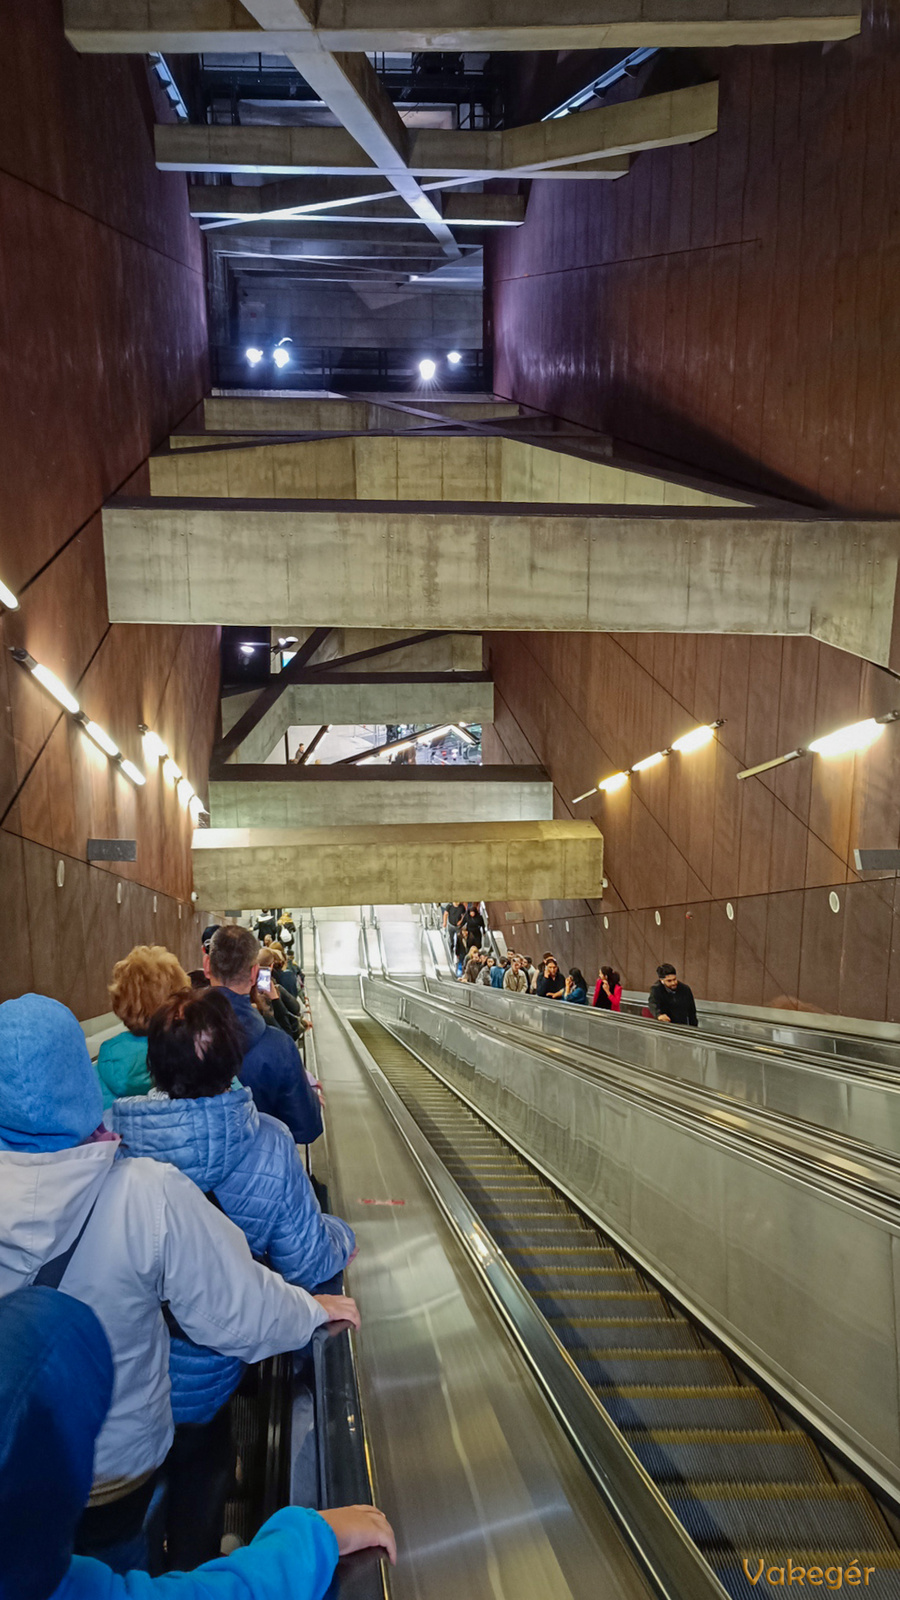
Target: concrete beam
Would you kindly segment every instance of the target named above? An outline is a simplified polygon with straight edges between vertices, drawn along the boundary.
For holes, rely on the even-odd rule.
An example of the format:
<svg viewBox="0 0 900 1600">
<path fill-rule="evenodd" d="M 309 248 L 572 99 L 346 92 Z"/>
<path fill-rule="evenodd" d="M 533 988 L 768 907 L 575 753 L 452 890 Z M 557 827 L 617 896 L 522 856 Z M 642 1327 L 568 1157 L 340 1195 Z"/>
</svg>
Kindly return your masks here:
<svg viewBox="0 0 900 1600">
<path fill-rule="evenodd" d="M 619 158 L 635 152 L 700 140 L 717 130 L 718 83 L 710 82 L 583 112 L 577 116 L 505 130 L 475 131 L 422 129 L 409 134 L 408 168 L 423 178 L 470 181 L 495 177 L 527 176 L 576 164 L 585 176 L 587 163 Z M 370 176 L 378 170 L 393 180 L 397 162 L 382 152 L 381 162 L 363 155 L 344 129 L 181 124 L 155 127 L 156 163 L 161 170 L 281 176 Z M 593 176 L 612 175 L 605 169 L 595 169 Z"/>
<path fill-rule="evenodd" d="M 387 395 L 379 403 L 362 400 L 309 399 L 284 396 L 269 397 L 248 394 L 240 396 L 209 397 L 204 402 L 204 424 L 209 433 L 233 433 L 237 434 L 336 431 L 358 432 L 370 429 L 421 427 L 423 418 L 396 409 Z M 427 399 L 428 411 L 448 420 L 481 421 L 519 417 L 518 403 L 486 397 L 482 399 L 454 400 Z"/>
<path fill-rule="evenodd" d="M 197 830 L 194 835 L 193 860 L 195 886 L 202 904 L 241 906 L 289 903 L 297 905 L 402 904 L 456 898 L 496 900 L 594 898 L 602 893 L 603 839 L 593 823 L 546 821 L 542 822 L 494 822 L 340 828 Z"/>
<path fill-rule="evenodd" d="M 151 494 L 181 498 L 260 498 L 524 502 L 733 507 L 742 503 L 614 465 L 495 435 L 414 436 L 409 433 L 395 437 L 356 435 L 330 439 L 160 453 L 150 458 Z"/>
<path fill-rule="evenodd" d="M 254 188 L 235 185 L 191 185 L 189 192 L 190 214 L 204 221 L 232 219 L 236 222 L 261 219 L 277 222 L 304 221 L 308 216 L 316 220 L 332 211 L 347 213 L 360 222 L 374 224 L 384 221 L 409 222 L 409 208 L 391 191 L 385 192 L 383 179 L 329 179 L 293 179 Z M 434 190 L 434 198 L 446 221 L 455 225 L 489 227 L 522 225 L 526 216 L 524 196 L 494 193 L 462 193 Z M 611 176 L 620 177 L 627 168 L 627 158 L 620 158 Z M 210 241 L 214 243 L 216 230 L 206 230 Z"/>
<path fill-rule="evenodd" d="M 310 50 L 313 42 L 335 51 L 482 51 L 589 50 L 617 46 L 707 47 L 784 43 L 847 38 L 859 31 L 860 13 L 846 0 L 781 0 L 777 7 L 761 0 L 677 0 L 662 17 L 650 0 L 566 0 L 549 10 L 542 0 L 496 0 L 487 8 L 481 0 L 433 0 L 412 7 L 407 0 L 387 0 L 374 11 L 370 0 L 323 0 L 317 11 L 315 36 L 287 13 L 262 44 L 257 22 L 236 0 L 65 0 L 65 23 L 68 41 L 79 51 L 102 53 L 273 51 L 292 55 Z"/>
<path fill-rule="evenodd" d="M 492 723 L 494 716 L 493 684 L 489 681 L 418 682 L 395 675 L 386 683 L 384 673 L 379 681 L 357 675 L 346 682 L 335 681 L 292 685 L 235 752 L 232 764 L 264 763 L 290 727 L 328 726 L 347 727 L 409 722 L 429 727 L 443 722 Z M 223 733 L 227 733 L 256 697 L 253 693 L 230 697 L 222 701 Z"/>
<path fill-rule="evenodd" d="M 751 511 L 516 506 L 451 503 L 430 507 L 402 502 L 111 500 L 103 514 L 110 621 L 177 624 L 366 625 L 374 614 L 385 627 L 810 635 L 881 665 L 891 665 L 891 639 L 900 564 L 900 522 L 800 513 L 791 518 Z"/>
<path fill-rule="evenodd" d="M 325 766 L 249 768 L 235 767 L 235 779 L 209 781 L 210 824 L 212 828 L 295 828 L 526 821 L 553 821 L 553 784 L 540 769 L 512 767 L 436 767 L 397 766 L 382 770 L 375 766 L 337 769 Z"/>
</svg>

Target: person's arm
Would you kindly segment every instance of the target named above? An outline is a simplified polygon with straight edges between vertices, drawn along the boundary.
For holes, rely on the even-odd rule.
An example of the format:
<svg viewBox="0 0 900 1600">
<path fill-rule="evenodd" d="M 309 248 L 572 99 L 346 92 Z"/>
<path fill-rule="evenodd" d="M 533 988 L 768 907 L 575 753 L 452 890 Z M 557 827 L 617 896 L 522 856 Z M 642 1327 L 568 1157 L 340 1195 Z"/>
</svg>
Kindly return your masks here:
<svg viewBox="0 0 900 1600">
<path fill-rule="evenodd" d="M 170 1573 L 156 1578 L 135 1570 L 122 1577 L 92 1558 L 75 1557 L 54 1600 L 323 1600 L 340 1556 L 373 1546 L 384 1550 L 392 1562 L 397 1551 L 392 1530 L 383 1515 L 373 1507 L 346 1507 L 319 1513 L 296 1505 L 282 1508 L 266 1521 L 250 1544 L 189 1572 Z"/>
<path fill-rule="evenodd" d="M 359 1320 L 353 1301 L 340 1296 L 324 1296 L 319 1301 L 254 1260 L 244 1233 L 213 1205 L 193 1182 L 175 1168 L 164 1165 L 162 1215 L 157 1218 L 158 1290 L 160 1302 L 167 1302 L 184 1333 L 196 1343 L 250 1363 L 304 1346 L 318 1327 L 331 1320 Z"/>
<path fill-rule="evenodd" d="M 651 989 L 648 996 L 647 1006 L 653 1017 L 659 1020 L 669 1021 L 668 1016 L 661 1016 L 661 1012 L 664 1001 L 664 992 L 661 985 L 654 985 Z"/>
<path fill-rule="evenodd" d="M 594 991 L 591 1003 L 593 1007 L 598 1007 L 599 999 L 602 985 L 602 979 L 598 978 Z"/>
<path fill-rule="evenodd" d="M 267 1169 L 261 1183 L 258 1175 L 260 1203 L 272 1218 L 272 1226 L 268 1241 L 268 1252 L 272 1267 L 289 1281 L 311 1289 L 329 1280 L 344 1269 L 353 1254 L 356 1242 L 353 1230 L 340 1218 L 322 1213 L 298 1150 L 288 1132 L 268 1117 L 260 1117 L 261 1133 L 266 1143 Z"/>
<path fill-rule="evenodd" d="M 619 1012 L 621 1009 L 622 985 L 617 984 L 611 996 L 611 1005 L 613 1010 Z"/>
<path fill-rule="evenodd" d="M 279 978 L 276 976 L 276 983 L 280 1000 L 287 1010 L 295 1017 L 299 1017 L 302 1009 L 299 1000 L 291 994 L 290 990 L 283 986 Z"/>
</svg>

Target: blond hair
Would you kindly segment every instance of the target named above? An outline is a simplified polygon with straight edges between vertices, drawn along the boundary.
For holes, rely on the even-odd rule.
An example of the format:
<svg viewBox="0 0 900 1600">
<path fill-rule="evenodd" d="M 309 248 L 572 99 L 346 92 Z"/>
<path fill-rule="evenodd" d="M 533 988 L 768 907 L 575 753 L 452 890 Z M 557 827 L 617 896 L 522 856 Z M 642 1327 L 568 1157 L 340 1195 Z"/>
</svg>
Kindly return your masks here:
<svg viewBox="0 0 900 1600">
<path fill-rule="evenodd" d="M 133 948 L 127 956 L 115 964 L 109 991 L 114 1012 L 130 1031 L 141 1034 L 147 1031 L 151 1017 L 171 995 L 190 986 L 188 978 L 177 957 L 164 947 L 140 945 Z"/>
</svg>

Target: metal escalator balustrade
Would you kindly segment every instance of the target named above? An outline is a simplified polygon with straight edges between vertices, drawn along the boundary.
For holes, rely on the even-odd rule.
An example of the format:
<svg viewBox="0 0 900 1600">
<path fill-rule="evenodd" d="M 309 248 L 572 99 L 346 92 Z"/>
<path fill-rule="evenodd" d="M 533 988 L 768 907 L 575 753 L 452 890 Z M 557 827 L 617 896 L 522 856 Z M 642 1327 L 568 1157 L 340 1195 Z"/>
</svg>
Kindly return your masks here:
<svg viewBox="0 0 900 1600">
<path fill-rule="evenodd" d="M 806 1570 L 870 1568 L 865 1584 L 877 1596 L 900 1596 L 900 1550 L 872 1495 L 859 1483 L 835 1481 L 818 1447 L 806 1433 L 783 1426 L 763 1390 L 747 1382 L 689 1319 L 675 1311 L 655 1285 L 524 1158 L 373 1019 L 353 1018 L 351 1025 L 525 1287 L 602 1407 L 721 1583 L 736 1600 L 758 1592 L 748 1576 L 756 1573 L 760 1559 L 777 1574 L 789 1562 Z"/>
</svg>

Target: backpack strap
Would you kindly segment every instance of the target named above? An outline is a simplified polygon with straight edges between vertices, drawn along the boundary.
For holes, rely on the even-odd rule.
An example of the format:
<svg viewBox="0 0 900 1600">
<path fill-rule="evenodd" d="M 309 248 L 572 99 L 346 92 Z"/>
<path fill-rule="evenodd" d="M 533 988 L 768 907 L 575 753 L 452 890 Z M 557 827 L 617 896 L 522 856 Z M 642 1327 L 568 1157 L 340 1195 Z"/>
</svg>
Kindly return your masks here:
<svg viewBox="0 0 900 1600">
<path fill-rule="evenodd" d="M 77 1235 L 66 1251 L 56 1256 L 42 1266 L 33 1281 L 33 1286 L 46 1287 L 58 1289 L 69 1265 L 84 1235 L 95 1209 L 96 1201 L 90 1208 Z"/>
</svg>

